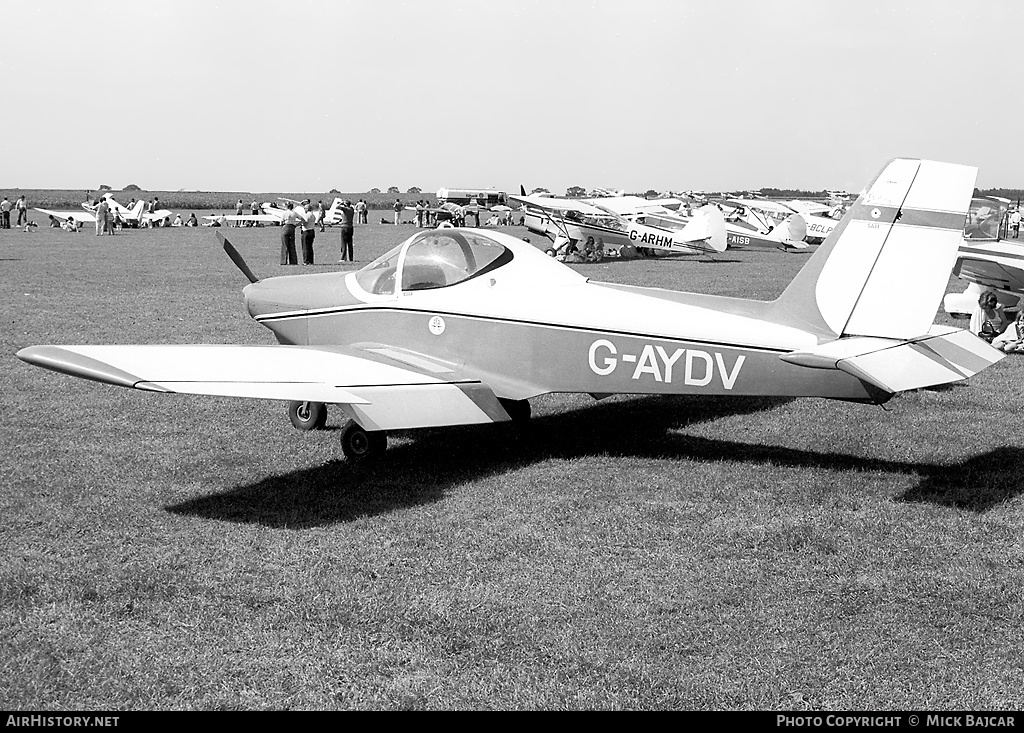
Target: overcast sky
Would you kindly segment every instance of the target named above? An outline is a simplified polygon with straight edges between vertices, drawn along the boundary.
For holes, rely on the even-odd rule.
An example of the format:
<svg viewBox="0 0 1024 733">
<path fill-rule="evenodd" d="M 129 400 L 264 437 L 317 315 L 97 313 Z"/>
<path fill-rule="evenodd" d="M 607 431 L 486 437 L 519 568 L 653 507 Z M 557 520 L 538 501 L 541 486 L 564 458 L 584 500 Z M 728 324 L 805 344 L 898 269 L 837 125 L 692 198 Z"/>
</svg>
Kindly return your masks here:
<svg viewBox="0 0 1024 733">
<path fill-rule="evenodd" d="M 150 190 L 305 191 L 470 187 L 544 186 L 559 194 L 568 186 L 667 190 L 784 187 L 859 190 L 885 161 L 896 156 L 921 157 L 980 166 L 979 187 L 1024 186 L 1016 132 L 1021 128 L 1024 4 L 1013 0 L 892 2 L 632 0 L 628 1 L 291 0 L 284 2 L 41 0 L 0 3 L 0 65 L 4 102 L 0 110 L 0 187 L 90 189 L 134 183 Z"/>
</svg>

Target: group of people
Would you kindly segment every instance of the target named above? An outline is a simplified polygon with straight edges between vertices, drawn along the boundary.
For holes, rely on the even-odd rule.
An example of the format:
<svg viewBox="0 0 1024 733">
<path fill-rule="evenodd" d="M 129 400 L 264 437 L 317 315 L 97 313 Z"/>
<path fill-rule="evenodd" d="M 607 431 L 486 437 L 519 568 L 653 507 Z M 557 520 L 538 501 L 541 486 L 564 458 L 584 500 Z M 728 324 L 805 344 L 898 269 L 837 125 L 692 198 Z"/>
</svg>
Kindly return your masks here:
<svg viewBox="0 0 1024 733">
<path fill-rule="evenodd" d="M 28 225 L 28 209 L 26 200 L 24 195 L 20 196 L 14 204 L 11 203 L 6 194 L 0 202 L 0 229 L 11 229 L 11 212 L 14 208 L 17 212 L 17 219 L 16 226 Z"/>
<path fill-rule="evenodd" d="M 1015 318 L 1011 318 L 993 291 L 985 291 L 979 297 L 978 305 L 971 317 L 970 331 L 992 344 L 992 346 L 1006 353 L 1024 353 L 1024 307 L 1017 311 Z"/>
<path fill-rule="evenodd" d="M 573 263 L 578 263 L 601 262 L 605 257 L 603 240 L 595 240 L 593 236 L 588 236 L 584 243 L 578 243 L 572 240 L 566 245 L 564 252 L 561 253 L 563 261 Z"/>
<path fill-rule="evenodd" d="M 254 217 L 260 214 L 261 210 L 260 206 L 256 200 L 252 200 L 248 207 L 250 215 Z M 236 220 L 233 225 L 239 227 L 246 226 L 260 226 L 261 222 L 254 220 Z M 235 210 L 236 216 L 242 216 L 245 210 L 245 206 L 240 198 L 236 204 Z"/>
<path fill-rule="evenodd" d="M 314 265 L 314 244 L 317 226 L 324 232 L 323 223 L 325 213 L 322 203 L 315 209 L 307 198 L 298 208 L 291 202 L 287 203 L 282 223 L 280 265 L 298 265 L 296 245 L 296 229 L 300 230 L 300 243 L 302 254 L 302 264 L 307 265 Z M 340 262 L 354 262 L 354 224 L 357 212 L 350 201 L 345 200 L 339 208 L 341 240 L 340 247 L 341 257 Z"/>
</svg>

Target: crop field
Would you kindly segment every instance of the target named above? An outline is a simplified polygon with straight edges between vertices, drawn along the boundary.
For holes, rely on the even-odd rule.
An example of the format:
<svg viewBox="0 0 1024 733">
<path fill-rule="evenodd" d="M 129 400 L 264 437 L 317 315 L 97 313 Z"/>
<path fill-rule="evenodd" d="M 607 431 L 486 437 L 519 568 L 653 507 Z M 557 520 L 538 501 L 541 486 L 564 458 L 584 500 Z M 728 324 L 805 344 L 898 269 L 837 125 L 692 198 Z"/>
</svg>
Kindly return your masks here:
<svg viewBox="0 0 1024 733">
<path fill-rule="evenodd" d="M 145 393 L 75 379 L 29 366 L 13 355 L 27 345 L 98 343 L 272 343 L 272 334 L 247 317 L 239 291 L 247 282 L 219 248 L 211 229 L 153 229 L 102 237 L 43 229 L 0 231 L 2 453 L 0 457 L 0 699 L 8 710 L 348 709 L 1020 710 L 1024 702 L 1024 357 L 1010 357 L 962 384 L 898 395 L 883 407 L 805 399 L 591 397 L 551 395 L 533 401 L 534 419 L 521 431 L 496 426 L 395 432 L 382 461 L 353 465 L 342 459 L 337 411 L 324 432 L 296 432 L 278 402 Z M 808 255 L 729 251 L 714 258 L 615 261 L 575 267 L 594 279 L 765 299 L 779 295 Z M 338 230 L 317 233 L 315 267 L 278 266 L 278 228 L 222 228 L 259 276 L 338 270 Z M 356 265 L 369 262 L 415 230 L 371 223 L 355 231 Z"/>
</svg>

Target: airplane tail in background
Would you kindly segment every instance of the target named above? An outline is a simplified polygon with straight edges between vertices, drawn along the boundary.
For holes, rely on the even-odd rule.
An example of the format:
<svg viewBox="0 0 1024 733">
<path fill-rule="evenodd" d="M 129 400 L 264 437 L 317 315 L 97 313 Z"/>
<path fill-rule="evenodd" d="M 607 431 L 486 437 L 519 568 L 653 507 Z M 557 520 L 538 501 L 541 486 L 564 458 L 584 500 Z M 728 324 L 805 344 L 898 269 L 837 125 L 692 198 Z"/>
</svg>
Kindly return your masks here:
<svg viewBox="0 0 1024 733">
<path fill-rule="evenodd" d="M 337 196 L 333 201 L 331 206 L 324 215 L 324 223 L 332 223 L 338 220 L 340 216 L 340 209 L 344 202 L 345 201 Z"/>
<path fill-rule="evenodd" d="M 727 240 L 723 214 L 717 207 L 708 205 L 698 210 L 684 228 L 672 237 L 674 242 L 686 244 L 702 241 L 706 241 L 708 247 L 715 252 L 725 252 L 727 245 Z"/>
<path fill-rule="evenodd" d="M 962 229 L 974 189 L 977 168 L 924 160 L 896 159 L 890 162 L 857 200 L 781 296 L 770 305 L 767 320 L 816 333 L 819 346 L 782 356 L 785 361 L 807 367 L 841 369 L 889 393 L 951 382 L 971 376 L 1001 359 L 1003 355 L 967 331 L 933 325 L 934 317 L 949 278 L 962 238 Z"/>
<path fill-rule="evenodd" d="M 798 214 L 794 214 L 789 216 L 774 228 L 766 237 L 774 240 L 789 247 L 800 248 L 804 248 L 809 247 L 805 241 L 807 230 L 806 221 L 802 215 Z"/>
<path fill-rule="evenodd" d="M 132 209 L 125 209 L 124 219 L 125 218 L 130 221 L 141 221 L 145 205 L 145 201 L 139 200 Z"/>
</svg>

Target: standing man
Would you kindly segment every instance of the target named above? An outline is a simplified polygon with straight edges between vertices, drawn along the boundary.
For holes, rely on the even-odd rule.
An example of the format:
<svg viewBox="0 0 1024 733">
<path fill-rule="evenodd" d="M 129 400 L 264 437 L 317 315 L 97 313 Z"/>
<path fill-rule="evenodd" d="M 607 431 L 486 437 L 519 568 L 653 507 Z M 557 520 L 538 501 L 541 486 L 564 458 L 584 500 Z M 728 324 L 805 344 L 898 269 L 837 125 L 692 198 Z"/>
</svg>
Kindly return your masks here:
<svg viewBox="0 0 1024 733">
<path fill-rule="evenodd" d="M 365 202 L 360 198 L 355 207 L 358 217 L 358 223 L 363 224 L 367 223 L 367 206 Z"/>
<path fill-rule="evenodd" d="M 1021 214 L 1019 209 L 1016 209 L 1010 214 L 1009 221 L 1012 233 L 1012 238 L 1016 239 L 1019 238 L 1019 234 L 1021 221 Z"/>
<path fill-rule="evenodd" d="M 394 215 L 394 224 L 399 226 L 400 222 L 400 217 L 403 206 L 399 198 L 396 199 L 393 205 Z"/>
<path fill-rule="evenodd" d="M 304 265 L 314 265 L 314 252 L 313 245 L 315 237 L 315 232 L 317 220 L 317 214 L 310 205 L 308 206 L 301 215 L 302 220 L 301 227 L 301 237 L 302 259 Z"/>
<path fill-rule="evenodd" d="M 4 196 L 2 202 L 0 202 L 0 228 L 5 229 L 10 229 L 10 212 L 12 207 L 6 195 Z"/>
<path fill-rule="evenodd" d="M 353 223 L 355 211 L 350 201 L 345 200 L 339 210 L 341 218 L 341 257 L 340 262 L 354 262 L 353 238 L 354 232 L 354 228 Z"/>
<path fill-rule="evenodd" d="M 294 205 L 289 201 L 286 206 L 286 211 L 282 220 L 281 247 L 281 265 L 297 265 L 297 257 L 295 243 L 295 234 L 296 226 L 302 224 L 302 218 L 294 209 Z"/>
<path fill-rule="evenodd" d="M 26 200 L 24 195 L 20 195 L 16 203 L 16 207 L 18 214 L 16 225 L 20 227 L 23 223 L 28 223 L 27 208 Z"/>
<path fill-rule="evenodd" d="M 243 204 L 242 199 L 239 199 L 236 204 L 236 216 L 241 216 L 243 211 Z M 235 223 L 235 227 L 240 227 L 244 225 L 241 219 L 237 219 Z"/>
<path fill-rule="evenodd" d="M 95 210 L 96 224 L 95 232 L 96 236 L 100 236 L 101 234 L 105 233 L 107 225 L 107 219 L 109 211 L 109 206 L 105 198 L 101 198 Z"/>
<path fill-rule="evenodd" d="M 319 226 L 321 232 L 325 232 L 324 225 L 324 221 L 326 212 L 322 200 L 318 200 L 317 207 L 317 222 Z"/>
</svg>

